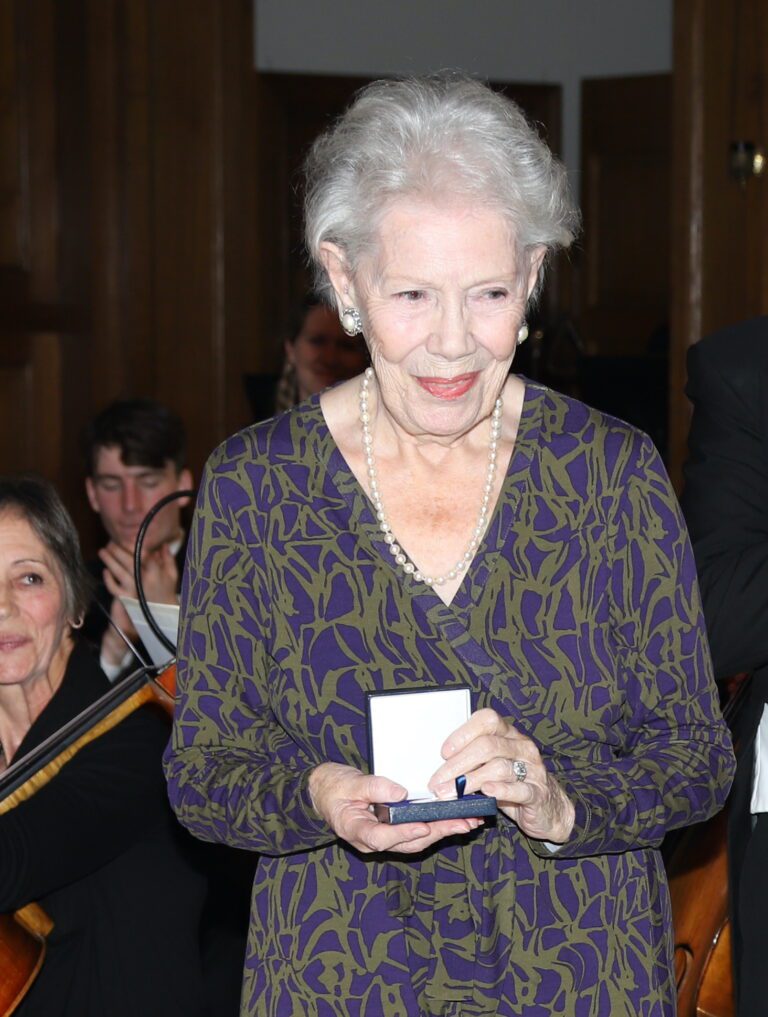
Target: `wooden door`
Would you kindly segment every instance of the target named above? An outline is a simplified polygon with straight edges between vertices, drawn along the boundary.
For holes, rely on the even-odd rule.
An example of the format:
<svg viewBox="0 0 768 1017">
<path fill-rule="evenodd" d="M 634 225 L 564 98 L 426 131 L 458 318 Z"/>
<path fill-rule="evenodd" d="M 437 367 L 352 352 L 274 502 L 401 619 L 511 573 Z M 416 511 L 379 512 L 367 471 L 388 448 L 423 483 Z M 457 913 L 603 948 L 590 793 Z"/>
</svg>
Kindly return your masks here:
<svg viewBox="0 0 768 1017">
<path fill-rule="evenodd" d="M 671 126 L 670 121 L 671 76 L 667 75 L 644 76 L 585 80 L 582 87 L 582 171 L 581 200 L 584 223 L 580 325 L 588 351 L 598 353 L 643 355 L 655 333 L 669 324 L 669 250 Z"/>
<path fill-rule="evenodd" d="M 671 438 L 671 473 L 678 487 L 682 482 L 682 465 L 686 457 L 691 406 L 684 396 L 688 347 L 718 328 L 768 312 L 768 170 L 739 179 L 730 166 L 732 146 L 739 141 L 750 142 L 768 156 L 768 0 L 674 0 L 674 89 L 673 218 L 671 234 L 672 338 L 670 388 Z"/>
<path fill-rule="evenodd" d="M 580 305 L 577 320 L 584 353 L 579 362 L 579 394 L 587 402 L 648 432 L 664 457 L 668 447 L 668 361 L 670 304 L 669 275 L 671 117 L 670 113 L 671 77 L 667 75 L 589 79 L 582 86 L 582 166 L 581 199 L 584 223 L 580 267 Z"/>
</svg>

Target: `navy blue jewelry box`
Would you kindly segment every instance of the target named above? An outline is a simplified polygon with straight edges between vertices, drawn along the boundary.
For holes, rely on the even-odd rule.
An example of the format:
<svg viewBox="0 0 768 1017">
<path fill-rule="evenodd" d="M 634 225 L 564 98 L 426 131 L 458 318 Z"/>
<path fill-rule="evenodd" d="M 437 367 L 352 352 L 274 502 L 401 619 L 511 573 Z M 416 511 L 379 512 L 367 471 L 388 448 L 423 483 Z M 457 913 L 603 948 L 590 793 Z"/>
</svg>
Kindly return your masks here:
<svg viewBox="0 0 768 1017">
<path fill-rule="evenodd" d="M 380 821 L 394 825 L 412 822 L 428 822 L 446 819 L 494 816 L 497 810 L 497 802 L 495 798 L 478 793 L 471 793 L 460 798 L 450 799 L 405 800 L 400 802 L 374 804 L 373 809 L 376 816 Z"/>
<path fill-rule="evenodd" d="M 447 736 L 469 718 L 471 711 L 471 695 L 468 686 L 458 685 L 445 688 L 426 687 L 406 690 L 393 690 L 367 693 L 369 757 L 372 773 L 386 776 L 412 791 L 412 796 L 404 801 L 373 804 L 373 812 L 380 821 L 392 824 L 415 822 L 429 822 L 445 819 L 491 816 L 496 814 L 496 799 L 479 793 L 463 795 L 466 777 L 456 778 L 456 798 L 432 798 L 428 789 L 429 779 L 442 763 L 441 746 Z"/>
</svg>

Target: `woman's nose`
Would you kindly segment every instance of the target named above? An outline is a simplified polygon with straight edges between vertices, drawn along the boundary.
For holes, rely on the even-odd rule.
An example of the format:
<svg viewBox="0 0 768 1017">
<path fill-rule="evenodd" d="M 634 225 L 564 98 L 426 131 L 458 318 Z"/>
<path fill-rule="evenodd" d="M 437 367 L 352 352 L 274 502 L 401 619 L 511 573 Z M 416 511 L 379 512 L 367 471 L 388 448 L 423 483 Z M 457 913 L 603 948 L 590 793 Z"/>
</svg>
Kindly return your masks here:
<svg viewBox="0 0 768 1017">
<path fill-rule="evenodd" d="M 471 350 L 473 343 L 471 332 L 465 311 L 465 307 L 461 301 L 447 301 L 439 308 L 439 316 L 433 336 L 434 346 L 434 351 L 448 358 L 457 358 L 464 355 Z"/>
<path fill-rule="evenodd" d="M 11 614 L 14 608 L 14 601 L 10 584 L 6 582 L 0 582 L 0 618 L 6 618 Z"/>
</svg>

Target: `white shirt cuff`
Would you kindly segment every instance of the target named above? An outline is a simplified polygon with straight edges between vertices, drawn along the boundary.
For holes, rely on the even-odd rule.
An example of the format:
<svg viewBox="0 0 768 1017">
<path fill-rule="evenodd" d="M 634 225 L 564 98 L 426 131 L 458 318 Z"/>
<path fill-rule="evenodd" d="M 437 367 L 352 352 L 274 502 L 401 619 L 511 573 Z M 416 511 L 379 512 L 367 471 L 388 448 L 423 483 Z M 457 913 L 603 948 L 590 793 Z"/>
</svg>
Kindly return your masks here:
<svg viewBox="0 0 768 1017">
<path fill-rule="evenodd" d="M 114 682 L 117 677 L 128 667 L 133 657 L 132 651 L 128 648 L 120 661 L 116 664 L 106 662 L 102 653 L 99 660 L 101 668 L 110 682 Z"/>
</svg>

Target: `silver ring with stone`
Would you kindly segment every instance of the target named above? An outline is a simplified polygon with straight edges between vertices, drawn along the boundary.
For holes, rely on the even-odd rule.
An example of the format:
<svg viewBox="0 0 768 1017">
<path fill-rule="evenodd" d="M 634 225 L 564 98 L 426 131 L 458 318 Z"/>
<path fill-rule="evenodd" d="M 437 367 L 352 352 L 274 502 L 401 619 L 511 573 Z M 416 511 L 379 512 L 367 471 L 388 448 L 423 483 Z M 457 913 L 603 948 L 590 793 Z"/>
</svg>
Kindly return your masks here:
<svg viewBox="0 0 768 1017">
<path fill-rule="evenodd" d="M 518 782 L 522 782 L 526 780 L 527 774 L 527 767 L 525 762 L 521 760 L 514 760 L 512 763 L 512 770 Z"/>
</svg>

